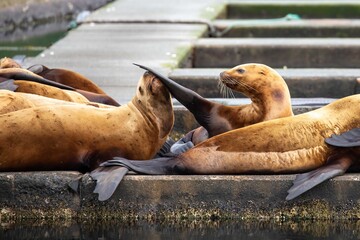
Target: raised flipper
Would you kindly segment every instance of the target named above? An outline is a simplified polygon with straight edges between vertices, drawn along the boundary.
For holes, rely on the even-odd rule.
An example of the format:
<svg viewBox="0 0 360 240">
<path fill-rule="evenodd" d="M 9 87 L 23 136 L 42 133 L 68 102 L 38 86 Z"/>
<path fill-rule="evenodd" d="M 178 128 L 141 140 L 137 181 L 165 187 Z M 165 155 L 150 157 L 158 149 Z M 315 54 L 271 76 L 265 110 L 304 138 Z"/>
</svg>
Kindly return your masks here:
<svg viewBox="0 0 360 240">
<path fill-rule="evenodd" d="M 0 82 L 0 89 L 3 89 L 11 91 L 15 91 L 19 88 L 18 87 L 14 82 L 14 80 L 10 79 L 11 80 L 7 80 L 3 82 Z"/>
<path fill-rule="evenodd" d="M 90 175 L 95 181 L 96 179 L 96 186 L 94 190 L 94 193 L 98 193 L 99 195 L 98 200 L 100 201 L 104 201 L 108 199 L 112 196 L 116 189 L 119 184 L 123 178 L 128 172 L 128 168 L 120 166 L 113 166 L 109 167 L 99 167 L 90 173 Z"/>
<path fill-rule="evenodd" d="M 218 103 L 214 103 L 204 98 L 195 92 L 182 86 L 174 81 L 151 69 L 142 65 L 137 64 L 133 64 L 150 72 L 160 79 L 162 82 L 168 89 L 172 95 L 174 97 L 190 111 L 194 116 L 198 123 L 202 126 L 208 131 L 210 136 L 217 135 L 213 132 L 218 129 L 218 126 L 212 126 L 211 117 L 211 109 Z"/>
<path fill-rule="evenodd" d="M 20 80 L 31 81 L 56 87 L 63 89 L 70 90 L 75 90 L 75 88 L 66 85 L 51 81 L 35 74 L 25 69 L 17 68 L 8 68 L 4 69 L 0 69 L 0 77 L 6 79 Z"/>
<path fill-rule="evenodd" d="M 344 174 L 350 166 L 352 166 L 356 160 L 358 154 L 353 151 L 353 147 L 360 147 L 360 128 L 356 128 L 349 131 L 343 133 L 339 135 L 333 135 L 329 138 L 325 139 L 326 143 L 334 147 L 339 147 L 338 150 L 343 149 L 337 153 L 329 157 L 327 163 L 323 166 L 319 168 L 309 172 L 297 175 L 293 183 L 293 185 L 289 190 L 288 195 L 285 200 L 291 200 L 321 183 L 336 176 L 339 176 Z M 344 148 L 348 148 L 350 150 L 345 150 Z"/>
<path fill-rule="evenodd" d="M 99 166 L 104 167 L 120 166 L 125 167 L 137 173 L 148 174 L 152 175 L 175 174 L 180 174 L 184 173 L 184 170 L 176 157 L 171 157 L 153 158 L 155 159 L 141 161 L 137 160 L 129 160 L 124 158 L 117 157 L 113 158 L 115 159 L 104 162 Z"/>
</svg>

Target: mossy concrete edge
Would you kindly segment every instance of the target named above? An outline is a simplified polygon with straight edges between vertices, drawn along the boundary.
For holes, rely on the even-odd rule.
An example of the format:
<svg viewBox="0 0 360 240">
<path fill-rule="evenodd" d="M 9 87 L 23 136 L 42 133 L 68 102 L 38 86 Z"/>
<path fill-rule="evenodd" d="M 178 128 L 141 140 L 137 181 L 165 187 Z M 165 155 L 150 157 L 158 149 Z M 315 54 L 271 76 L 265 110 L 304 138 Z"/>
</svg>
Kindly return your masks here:
<svg viewBox="0 0 360 240">
<path fill-rule="evenodd" d="M 319 186 L 293 201 L 284 201 L 295 175 L 245 175 L 157 176 L 129 175 L 124 178 L 112 198 L 103 202 L 97 201 L 97 195 L 93 193 L 95 183 L 88 174 L 82 175 L 77 172 L 21 172 L 17 173 L 0 173 L 0 220 L 36 219 L 63 220 L 76 219 L 101 220 L 114 219 L 126 222 L 143 221 L 179 221 L 196 220 L 200 221 L 238 219 L 247 220 L 251 219 L 274 220 L 337 220 L 360 219 L 360 193 L 357 189 L 360 179 L 360 174 L 348 174 L 338 177 Z M 75 192 L 69 187 L 69 183 L 77 180 L 81 176 L 79 191 Z"/>
</svg>

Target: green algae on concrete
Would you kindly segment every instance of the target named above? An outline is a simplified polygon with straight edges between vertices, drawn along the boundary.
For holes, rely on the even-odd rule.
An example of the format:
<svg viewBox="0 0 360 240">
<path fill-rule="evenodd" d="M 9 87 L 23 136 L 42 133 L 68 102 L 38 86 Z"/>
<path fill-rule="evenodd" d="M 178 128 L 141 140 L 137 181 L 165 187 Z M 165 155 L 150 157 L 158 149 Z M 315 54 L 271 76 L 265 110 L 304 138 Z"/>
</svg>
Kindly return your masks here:
<svg viewBox="0 0 360 240">
<path fill-rule="evenodd" d="M 151 221 L 206 221 L 229 220 L 265 220 L 288 221 L 333 219 L 337 220 L 360 219 L 360 194 L 356 189 L 360 180 L 357 174 L 347 174 L 318 186 L 294 201 L 285 202 L 286 190 L 291 186 L 295 175 L 245 175 L 159 176 L 127 175 L 120 184 L 117 190 L 109 200 L 103 202 L 97 201 L 97 194 L 93 193 L 95 182 L 86 174 L 82 176 L 77 194 L 70 189 L 67 185 L 81 175 L 75 172 L 32 172 L 30 173 L 0 173 L 1 196 L 0 201 L 0 221 L 6 221 L 23 219 L 58 220 L 76 219 L 81 221 L 98 219 L 105 220 L 116 219 L 124 222 Z"/>
</svg>

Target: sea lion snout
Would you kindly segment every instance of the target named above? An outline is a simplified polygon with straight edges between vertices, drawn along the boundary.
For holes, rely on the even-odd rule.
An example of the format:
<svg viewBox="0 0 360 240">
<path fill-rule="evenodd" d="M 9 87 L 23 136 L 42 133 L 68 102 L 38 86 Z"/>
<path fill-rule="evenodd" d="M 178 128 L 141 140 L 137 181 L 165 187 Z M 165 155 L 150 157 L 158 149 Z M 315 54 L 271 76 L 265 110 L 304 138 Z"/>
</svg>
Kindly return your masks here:
<svg viewBox="0 0 360 240">
<path fill-rule="evenodd" d="M 229 74 L 225 71 L 224 71 L 220 73 L 220 81 L 224 83 L 227 87 L 234 88 L 238 85 L 238 82 L 232 78 L 230 74 Z"/>
<path fill-rule="evenodd" d="M 167 89 L 159 78 L 152 73 L 148 71 L 146 71 L 143 76 L 143 77 L 148 83 L 149 89 L 152 94 L 164 94 L 168 93 L 168 91 Z"/>
</svg>

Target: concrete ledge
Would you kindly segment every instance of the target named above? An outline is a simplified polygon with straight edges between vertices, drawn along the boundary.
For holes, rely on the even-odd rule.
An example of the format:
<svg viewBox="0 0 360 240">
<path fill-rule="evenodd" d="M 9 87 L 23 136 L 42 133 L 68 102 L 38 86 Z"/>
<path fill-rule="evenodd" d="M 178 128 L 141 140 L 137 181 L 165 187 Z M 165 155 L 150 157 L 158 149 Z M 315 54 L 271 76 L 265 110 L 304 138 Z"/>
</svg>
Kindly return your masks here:
<svg viewBox="0 0 360 240">
<path fill-rule="evenodd" d="M 288 68 L 286 69 L 276 69 L 286 82 L 289 88 L 292 97 L 297 98 L 310 97 L 308 98 L 321 97 L 339 98 L 355 94 L 360 92 L 359 84 L 360 70 L 358 69 L 325 68 L 321 69 L 311 68 Z M 175 69 L 168 76 L 182 85 L 195 91 L 204 97 L 211 98 L 221 97 L 218 85 L 219 74 L 226 69 L 224 68 L 201 68 L 197 69 L 189 68 L 185 68 L 181 69 Z M 231 67 L 248 62 L 238 62 L 234 61 Z M 241 93 L 234 93 L 236 97 L 244 97 Z"/>
<path fill-rule="evenodd" d="M 233 67 L 235 63 L 260 62 L 276 68 L 281 68 L 285 66 L 289 68 L 358 68 L 360 61 L 357 57 L 360 53 L 360 42 L 358 39 L 314 38 L 259 38 L 252 39 L 246 38 L 237 38 L 217 39 L 206 38 L 197 40 L 194 46 L 193 68 L 200 68 L 223 67 Z"/>
<path fill-rule="evenodd" d="M 0 173 L 1 182 L 0 219 L 23 219 L 27 218 L 50 219 L 108 219 L 115 218 L 131 222 L 139 220 L 147 220 L 152 221 L 156 219 L 169 220 L 177 220 L 254 219 L 360 219 L 360 193 L 357 189 L 360 179 L 360 174 L 347 174 L 327 182 L 317 187 L 298 199 L 290 202 L 284 201 L 288 189 L 291 185 L 295 175 L 244 175 L 174 176 L 155 176 L 127 175 L 111 199 L 105 202 L 98 202 L 96 194 L 92 194 L 95 184 L 88 175 L 84 175 L 81 181 L 79 193 L 75 193 L 68 188 L 68 183 L 77 178 L 79 174 L 75 172 L 31 172 L 27 173 Z"/>
<path fill-rule="evenodd" d="M 218 20 L 212 21 L 212 23 L 216 29 L 215 37 L 248 37 L 252 38 L 273 37 L 277 38 L 280 37 L 287 37 L 291 38 L 298 37 L 314 38 L 325 37 L 339 37 L 343 38 L 348 37 L 360 37 L 360 21 L 356 19 L 307 19 L 291 20 L 285 18 L 281 19 L 258 19 L 250 20 L 246 19 L 228 20 Z"/>
</svg>

